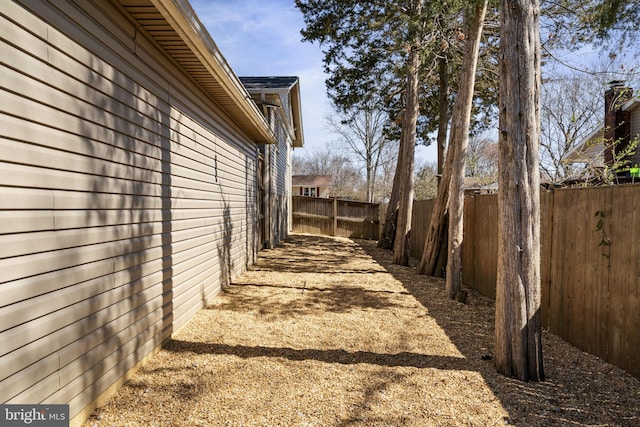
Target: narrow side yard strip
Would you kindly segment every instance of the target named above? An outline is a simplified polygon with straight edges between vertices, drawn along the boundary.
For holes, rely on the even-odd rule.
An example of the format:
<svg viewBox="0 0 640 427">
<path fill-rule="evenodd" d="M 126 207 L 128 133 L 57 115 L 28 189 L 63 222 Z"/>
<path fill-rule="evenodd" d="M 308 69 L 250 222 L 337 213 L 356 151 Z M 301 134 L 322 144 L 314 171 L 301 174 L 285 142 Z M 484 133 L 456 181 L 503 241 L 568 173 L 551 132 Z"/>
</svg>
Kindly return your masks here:
<svg viewBox="0 0 640 427">
<path fill-rule="evenodd" d="M 527 385 L 496 374 L 490 359 L 493 345 L 493 302 L 471 291 L 468 306 L 445 299 L 443 280 L 417 275 L 414 268 L 391 265 L 391 253 L 377 249 L 374 242 L 294 234 L 278 248 L 261 252 L 258 263 L 222 292 L 213 304 L 197 313 L 194 319 L 105 405 L 84 426 L 352 426 L 467 426 L 640 425 L 640 382 L 618 369 L 572 347 L 552 335 L 545 335 L 545 358 L 549 382 Z"/>
</svg>

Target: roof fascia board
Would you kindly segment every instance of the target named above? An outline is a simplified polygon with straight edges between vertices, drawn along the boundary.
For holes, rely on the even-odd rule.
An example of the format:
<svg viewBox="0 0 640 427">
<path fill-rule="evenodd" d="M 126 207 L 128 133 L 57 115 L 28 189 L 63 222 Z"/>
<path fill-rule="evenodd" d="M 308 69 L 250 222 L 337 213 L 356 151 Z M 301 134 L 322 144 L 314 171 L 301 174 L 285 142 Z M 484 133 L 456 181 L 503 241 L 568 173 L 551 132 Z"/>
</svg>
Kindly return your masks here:
<svg viewBox="0 0 640 427">
<path fill-rule="evenodd" d="M 303 147 L 304 143 L 304 138 L 302 118 L 300 86 L 299 79 L 296 79 L 296 82 L 292 86 L 290 91 L 291 95 L 291 108 L 293 116 L 293 125 L 296 138 L 293 141 L 293 146 L 299 148 Z"/>
<path fill-rule="evenodd" d="M 563 159 L 567 160 L 571 160 L 574 158 L 579 157 L 590 148 L 588 145 L 593 139 L 601 137 L 600 135 L 603 131 L 604 127 L 603 123 L 600 123 L 594 130 L 579 143 L 575 145 L 564 154 Z M 600 142 L 595 142 L 597 143 L 593 145 L 596 145 Z"/>
<path fill-rule="evenodd" d="M 254 142 L 275 144 L 277 139 L 270 129 L 266 120 L 226 60 L 223 56 L 187 1 L 181 0 L 151 0 L 152 3 L 208 70 L 216 79 L 232 101 L 248 118 L 260 139 Z"/>
<path fill-rule="evenodd" d="M 635 106 L 640 105 L 640 100 L 634 97 L 625 103 L 621 108 L 623 111 L 627 111 L 633 109 Z"/>
</svg>

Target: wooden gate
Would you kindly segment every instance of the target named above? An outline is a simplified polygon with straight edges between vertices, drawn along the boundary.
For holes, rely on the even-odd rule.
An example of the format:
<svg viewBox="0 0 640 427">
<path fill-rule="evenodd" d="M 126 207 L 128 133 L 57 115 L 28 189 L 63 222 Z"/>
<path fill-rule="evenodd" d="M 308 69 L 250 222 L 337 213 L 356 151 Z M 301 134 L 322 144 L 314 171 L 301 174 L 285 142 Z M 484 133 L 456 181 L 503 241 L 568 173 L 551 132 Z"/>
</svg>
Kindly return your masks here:
<svg viewBox="0 0 640 427">
<path fill-rule="evenodd" d="M 379 239 L 380 229 L 380 204 L 361 202 L 300 196 L 292 196 L 293 214 L 293 220 L 292 228 L 294 232 L 318 234 L 333 236 L 360 238 L 375 240 Z"/>
</svg>

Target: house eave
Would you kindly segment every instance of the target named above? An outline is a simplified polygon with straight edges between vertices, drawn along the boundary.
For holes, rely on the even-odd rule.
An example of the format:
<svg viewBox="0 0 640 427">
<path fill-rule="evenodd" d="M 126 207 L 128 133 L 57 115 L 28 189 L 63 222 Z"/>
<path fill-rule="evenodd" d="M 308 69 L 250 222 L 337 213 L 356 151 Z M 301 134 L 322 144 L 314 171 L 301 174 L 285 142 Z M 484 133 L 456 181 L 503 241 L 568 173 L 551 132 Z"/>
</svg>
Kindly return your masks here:
<svg viewBox="0 0 640 427">
<path fill-rule="evenodd" d="M 265 77 L 248 76 L 239 78 L 246 88 L 248 92 L 262 99 L 268 95 L 281 95 L 285 96 L 290 95 L 291 99 L 291 115 L 292 113 L 291 123 L 283 116 L 284 123 L 287 123 L 287 131 L 289 134 L 294 148 L 301 148 L 304 144 L 304 136 L 302 120 L 300 85 L 299 78 L 294 76 L 286 77 Z M 283 79 L 290 80 L 293 82 L 286 85 L 277 86 Z M 274 82 L 266 83 L 268 86 L 263 86 L 265 80 L 276 80 L 275 85 Z M 280 110 L 280 114 L 285 113 Z M 281 106 L 279 102 L 276 103 Z"/>
<path fill-rule="evenodd" d="M 304 145 L 303 128 L 301 106 L 300 84 L 298 79 L 295 85 L 291 92 L 292 96 L 292 110 L 295 134 L 295 137 L 293 141 L 293 147 L 298 148 L 302 148 Z"/>
<path fill-rule="evenodd" d="M 276 138 L 265 119 L 203 25 L 198 18 L 187 0 L 119 0 L 119 2 L 129 13 L 140 27 L 197 83 L 208 96 L 228 114 L 232 121 L 256 143 L 276 144 Z"/>
<path fill-rule="evenodd" d="M 597 141 L 590 146 L 587 145 L 595 139 L 598 138 L 602 139 L 604 128 L 604 124 L 600 123 L 596 128 L 579 143 L 566 152 L 562 160 L 569 163 L 588 163 L 594 161 L 593 156 L 595 151 L 602 153 L 604 149 L 602 141 Z M 601 146 L 597 148 L 596 146 Z"/>
</svg>

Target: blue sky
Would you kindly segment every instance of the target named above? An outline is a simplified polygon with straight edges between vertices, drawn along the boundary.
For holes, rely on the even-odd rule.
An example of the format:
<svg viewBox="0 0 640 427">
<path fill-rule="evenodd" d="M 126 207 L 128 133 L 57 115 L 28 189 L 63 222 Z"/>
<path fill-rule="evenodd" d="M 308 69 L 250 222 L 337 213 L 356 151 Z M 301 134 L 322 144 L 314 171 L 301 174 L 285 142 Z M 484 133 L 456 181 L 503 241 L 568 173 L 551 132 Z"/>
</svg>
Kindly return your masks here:
<svg viewBox="0 0 640 427">
<path fill-rule="evenodd" d="M 316 44 L 302 43 L 300 31 L 304 25 L 302 14 L 295 7 L 293 0 L 190 0 L 191 5 L 222 53 L 238 76 L 296 76 L 300 78 L 305 146 L 304 150 L 314 150 L 330 144 L 335 138 L 325 129 L 324 118 L 331 110 L 326 93 L 321 48 Z M 435 162 L 436 156 L 434 147 L 418 147 L 416 160 L 419 164 L 425 161 Z"/>
</svg>

